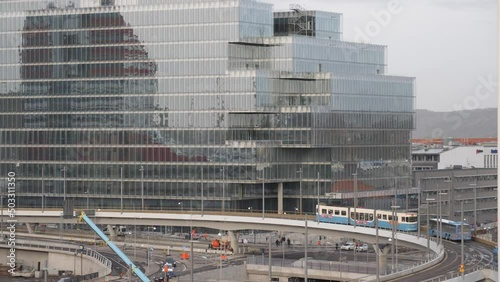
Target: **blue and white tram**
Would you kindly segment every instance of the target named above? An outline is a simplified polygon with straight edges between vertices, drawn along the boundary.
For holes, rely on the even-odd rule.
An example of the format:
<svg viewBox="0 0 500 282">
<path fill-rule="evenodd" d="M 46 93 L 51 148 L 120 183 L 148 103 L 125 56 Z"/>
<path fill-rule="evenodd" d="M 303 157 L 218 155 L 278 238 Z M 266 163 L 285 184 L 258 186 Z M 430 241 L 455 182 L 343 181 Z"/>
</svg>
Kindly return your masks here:
<svg viewBox="0 0 500 282">
<path fill-rule="evenodd" d="M 375 210 L 363 208 L 356 208 L 356 214 L 354 214 L 354 208 L 350 207 L 342 207 L 322 205 L 316 207 L 317 212 L 316 213 L 317 220 L 321 222 L 334 223 L 339 224 L 354 225 L 356 221 L 356 226 L 374 227 L 375 223 L 374 218 Z M 396 216 L 394 221 L 392 217 L 392 211 L 377 210 L 377 213 L 379 228 L 392 229 L 392 224 L 396 223 L 396 229 L 400 231 L 417 231 L 418 227 L 417 218 L 417 214 L 415 213 L 396 212 Z"/>
<path fill-rule="evenodd" d="M 458 222 L 445 219 L 442 219 L 442 238 L 453 241 L 460 241 L 463 236 L 466 241 L 471 240 L 471 228 L 469 224 L 462 222 Z M 439 220 L 434 218 L 430 219 L 429 234 L 432 236 L 439 236 L 439 225 L 438 227 Z M 463 234 L 461 233 L 462 228 L 463 224 Z"/>
</svg>

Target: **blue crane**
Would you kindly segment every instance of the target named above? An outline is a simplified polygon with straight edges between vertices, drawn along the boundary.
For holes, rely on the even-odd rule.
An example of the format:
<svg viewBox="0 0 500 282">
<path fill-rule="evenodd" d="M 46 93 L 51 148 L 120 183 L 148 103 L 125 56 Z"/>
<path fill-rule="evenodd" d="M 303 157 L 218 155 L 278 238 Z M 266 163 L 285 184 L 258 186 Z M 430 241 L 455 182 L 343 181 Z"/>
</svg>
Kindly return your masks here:
<svg viewBox="0 0 500 282">
<path fill-rule="evenodd" d="M 90 220 L 83 211 L 79 217 L 79 222 L 85 221 L 93 230 L 114 252 L 116 254 L 131 268 L 133 273 L 134 273 L 144 282 L 150 282 L 150 279 L 138 268 L 134 264 L 109 238 Z"/>
</svg>

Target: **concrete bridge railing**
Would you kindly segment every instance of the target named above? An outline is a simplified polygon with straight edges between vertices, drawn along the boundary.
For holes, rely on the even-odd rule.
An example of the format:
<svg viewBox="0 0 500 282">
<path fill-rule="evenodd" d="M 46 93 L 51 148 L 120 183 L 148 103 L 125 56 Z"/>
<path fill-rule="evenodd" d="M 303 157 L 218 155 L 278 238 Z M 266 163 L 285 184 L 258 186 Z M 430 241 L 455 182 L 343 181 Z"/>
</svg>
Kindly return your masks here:
<svg viewBox="0 0 500 282">
<path fill-rule="evenodd" d="M 18 239 L 15 246 L 16 250 L 22 250 L 39 252 L 56 253 L 68 255 L 72 257 L 79 251 L 79 246 L 66 244 L 46 242 L 37 241 L 29 240 L 24 240 Z M 84 259 L 87 261 L 91 261 L 94 266 L 97 266 L 94 272 L 98 272 L 98 277 L 103 277 L 111 273 L 112 269 L 112 262 L 108 259 L 96 251 L 91 249 L 84 249 L 83 251 Z M 50 273 L 50 269 L 57 269 L 57 265 L 50 264 L 52 265 L 48 265 L 48 270 Z M 12 248 L 5 244 L 0 243 L 0 248 Z"/>
</svg>

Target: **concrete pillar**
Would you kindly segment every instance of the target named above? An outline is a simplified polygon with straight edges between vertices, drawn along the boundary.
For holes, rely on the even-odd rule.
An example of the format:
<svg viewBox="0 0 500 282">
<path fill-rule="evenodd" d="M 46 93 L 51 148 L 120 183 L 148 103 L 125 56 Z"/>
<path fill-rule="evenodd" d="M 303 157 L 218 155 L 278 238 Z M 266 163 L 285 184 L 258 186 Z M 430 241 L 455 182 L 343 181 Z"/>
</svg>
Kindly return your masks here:
<svg viewBox="0 0 500 282">
<path fill-rule="evenodd" d="M 108 223 L 107 228 L 109 232 L 109 238 L 114 241 L 117 240 L 117 236 L 116 231 L 111 227 L 113 226 L 109 224 Z"/>
<path fill-rule="evenodd" d="M 234 253 L 239 253 L 239 251 L 240 251 L 238 247 L 239 247 L 238 241 L 233 231 L 228 231 L 228 235 L 230 240 L 231 248 L 232 248 Z"/>
<path fill-rule="evenodd" d="M 34 232 L 32 227 L 31 224 L 27 223 L 26 222 L 26 226 L 29 234 L 33 234 Z"/>
<path fill-rule="evenodd" d="M 283 182 L 279 182 L 278 185 L 278 214 L 283 214 Z"/>
<path fill-rule="evenodd" d="M 390 251 L 391 249 L 391 245 L 389 244 L 383 246 L 381 250 L 377 245 L 378 244 L 373 244 L 373 247 L 375 251 L 376 255 L 378 255 L 379 260 L 379 264 L 378 267 L 380 271 L 380 275 L 384 275 L 384 274 L 388 273 L 387 264 L 387 255 Z"/>
</svg>

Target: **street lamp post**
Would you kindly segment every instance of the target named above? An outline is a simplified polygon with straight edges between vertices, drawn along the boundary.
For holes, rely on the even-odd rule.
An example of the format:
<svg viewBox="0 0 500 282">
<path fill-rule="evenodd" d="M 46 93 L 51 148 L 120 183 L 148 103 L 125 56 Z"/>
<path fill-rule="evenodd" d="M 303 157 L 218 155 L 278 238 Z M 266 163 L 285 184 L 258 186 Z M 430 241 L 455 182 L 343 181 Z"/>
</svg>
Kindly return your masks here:
<svg viewBox="0 0 500 282">
<path fill-rule="evenodd" d="M 123 213 L 123 188 L 124 190 L 123 183 L 123 167 L 120 167 L 120 203 L 121 213 Z"/>
<path fill-rule="evenodd" d="M 475 229 L 478 227 L 476 226 L 478 222 L 477 219 L 477 183 L 470 183 L 469 186 L 473 187 L 474 191 L 474 223 L 473 221 L 474 229 Z M 462 217 L 463 219 L 463 216 Z"/>
<path fill-rule="evenodd" d="M 426 198 L 427 205 L 427 209 L 426 213 L 427 217 L 427 226 L 426 224 L 427 232 L 427 245 L 428 259 L 430 259 L 430 235 L 429 228 L 430 230 L 429 215 L 429 206 L 431 201 L 435 201 L 435 199 L 433 198 Z"/>
<path fill-rule="evenodd" d="M 262 172 L 262 219 L 266 218 L 265 217 L 265 180 L 264 182 L 265 176 L 265 171 L 263 167 Z"/>
<path fill-rule="evenodd" d="M 62 170 L 63 174 L 63 199 L 65 203 L 66 200 L 66 167 L 64 166 Z"/>
<path fill-rule="evenodd" d="M 42 166 L 41 174 L 42 178 L 41 186 L 42 194 L 41 201 L 42 199 L 42 214 L 44 211 L 45 205 L 45 201 L 44 184 L 44 166 Z"/>
<path fill-rule="evenodd" d="M 4 238 L 3 233 L 4 235 L 3 226 L 3 217 L 4 219 L 3 212 L 3 191 L 0 191 L 0 207 L 1 211 L 0 216 L 0 239 L 3 240 Z"/>
<path fill-rule="evenodd" d="M 305 282 L 308 282 L 308 226 L 307 217 L 305 214 Z"/>
<path fill-rule="evenodd" d="M 136 260 L 136 256 L 137 242 L 137 223 L 136 221 L 137 217 L 135 214 L 134 219 L 134 260 Z M 134 213 L 135 211 L 135 204 L 134 206 Z"/>
<path fill-rule="evenodd" d="M 441 246 L 442 242 L 442 208 L 442 202 L 441 204 L 442 199 L 441 196 L 446 195 L 448 194 L 444 192 L 440 192 L 438 193 L 439 205 L 439 222 L 438 224 L 439 228 L 438 241 Z"/>
<path fill-rule="evenodd" d="M 302 182 L 302 173 L 303 175 L 302 167 L 300 167 L 300 168 L 297 172 L 299 175 L 299 213 L 302 214 Z"/>
<path fill-rule="evenodd" d="M 357 191 L 358 186 L 357 188 L 358 183 L 357 178 L 358 174 L 356 169 L 356 173 L 353 174 L 354 178 L 354 228 L 356 228 L 357 220 L 357 214 L 356 209 L 358 204 Z"/>
<path fill-rule="evenodd" d="M 376 259 L 376 277 L 377 277 L 376 281 L 379 282 L 380 280 L 380 270 L 379 268 L 380 264 L 379 260 L 380 252 L 381 251 L 379 247 L 379 236 L 378 223 L 378 219 L 377 210 L 374 211 L 374 215 L 376 234 L 376 247 L 375 251 Z"/>
<path fill-rule="evenodd" d="M 143 211 L 144 209 L 144 168 L 142 165 L 139 170 L 141 173 L 141 207 Z"/>
<path fill-rule="evenodd" d="M 201 216 L 203 216 L 204 212 L 204 183 L 203 166 L 201 169 Z"/>
<path fill-rule="evenodd" d="M 394 249 L 395 243 L 395 235 L 397 222 L 396 217 L 396 209 L 398 209 L 401 207 L 399 206 L 393 205 L 392 207 L 391 205 L 392 213 L 392 222 L 391 249 L 391 273 L 393 273 L 394 272 L 395 264 L 394 265 L 395 259 L 394 260 L 395 253 L 395 247 Z M 397 253 L 397 248 L 396 251 Z"/>
<path fill-rule="evenodd" d="M 225 169 L 223 168 L 221 168 L 222 176 L 222 212 L 226 211 L 225 210 Z"/>
<path fill-rule="evenodd" d="M 317 201 L 316 214 L 317 222 L 319 225 L 319 213 L 320 197 L 320 174 L 318 170 L 317 175 Z"/>
<path fill-rule="evenodd" d="M 220 261 L 219 279 L 220 280 L 222 280 L 222 254 L 219 253 Z M 219 250 L 220 249 L 222 248 L 222 234 L 220 231 L 217 235 L 221 237 L 220 241 L 221 243 L 219 246 Z"/>
<path fill-rule="evenodd" d="M 247 208 L 249 209 L 247 210 L 250 210 L 250 213 L 252 213 L 253 207 L 251 206 Z"/>
<path fill-rule="evenodd" d="M 148 233 L 147 237 L 148 241 L 147 252 L 147 264 L 148 272 L 149 274 L 150 266 L 151 254 L 150 237 L 150 229 L 154 230 L 153 231 L 157 228 L 155 227 L 147 227 Z"/>
<path fill-rule="evenodd" d="M 420 239 L 421 233 L 421 215 L 420 217 L 421 211 L 420 213 L 421 207 L 421 195 L 420 182 L 419 180 L 417 185 L 418 189 L 418 202 L 417 207 L 418 205 L 417 222 L 417 228 L 418 236 Z M 407 210 L 406 212 L 408 212 Z"/>
<path fill-rule="evenodd" d="M 462 221 L 466 219 L 464 219 L 464 212 L 463 201 L 462 199 L 461 203 L 461 240 L 461 266 L 465 265 L 464 264 L 464 232 L 463 230 L 464 222 L 462 222 Z M 462 272 L 462 280 L 464 280 L 464 272 Z"/>
</svg>

